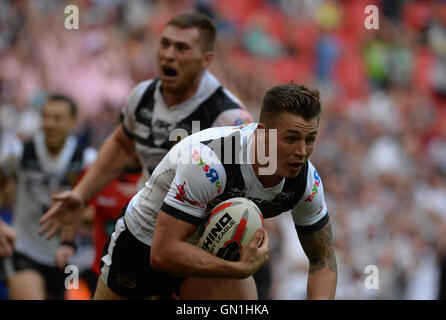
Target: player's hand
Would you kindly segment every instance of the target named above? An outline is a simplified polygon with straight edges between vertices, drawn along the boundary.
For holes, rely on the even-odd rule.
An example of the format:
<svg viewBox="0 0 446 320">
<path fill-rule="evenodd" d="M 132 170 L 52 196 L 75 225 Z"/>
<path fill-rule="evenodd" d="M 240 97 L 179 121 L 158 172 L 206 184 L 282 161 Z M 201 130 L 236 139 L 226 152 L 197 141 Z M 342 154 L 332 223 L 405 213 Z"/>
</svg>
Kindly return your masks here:
<svg viewBox="0 0 446 320">
<path fill-rule="evenodd" d="M 62 226 L 70 226 L 75 227 L 79 222 L 82 217 L 81 213 L 84 206 L 84 201 L 79 195 L 79 194 L 73 191 L 66 191 L 53 196 L 53 205 L 38 222 L 43 225 L 42 229 L 38 232 L 40 236 L 48 232 L 47 239 L 48 240 L 52 238 Z"/>
<path fill-rule="evenodd" d="M 268 258 L 268 236 L 266 230 L 258 228 L 252 241 L 244 251 L 239 261 L 242 265 L 244 273 L 243 278 L 247 277 L 253 274 L 265 263 Z"/>
<path fill-rule="evenodd" d="M 5 258 L 11 256 L 13 252 L 14 245 L 16 234 L 15 230 L 6 224 L 1 221 L 0 222 L 0 258 Z"/>
<path fill-rule="evenodd" d="M 55 255 L 55 259 L 58 266 L 61 270 L 65 270 L 64 269 L 75 252 L 74 248 L 70 246 L 66 245 L 60 245 L 56 251 Z"/>
</svg>

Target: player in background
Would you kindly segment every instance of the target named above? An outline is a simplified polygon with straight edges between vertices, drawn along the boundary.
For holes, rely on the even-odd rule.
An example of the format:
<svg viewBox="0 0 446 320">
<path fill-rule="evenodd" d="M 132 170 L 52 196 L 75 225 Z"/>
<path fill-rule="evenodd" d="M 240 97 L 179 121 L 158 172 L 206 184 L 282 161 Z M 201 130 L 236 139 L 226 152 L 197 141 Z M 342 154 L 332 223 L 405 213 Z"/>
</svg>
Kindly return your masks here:
<svg viewBox="0 0 446 320">
<path fill-rule="evenodd" d="M 24 143 L 17 153 L 8 156 L 2 167 L 7 168 L 14 168 L 18 177 L 15 202 L 13 212 L 13 225 L 16 235 L 13 257 L 4 261 L 7 272 L 9 293 L 11 299 L 63 299 L 65 274 L 57 267 L 54 255 L 59 243 L 60 235 L 48 242 L 37 234 L 40 228 L 39 220 L 51 205 L 51 197 L 54 193 L 69 189 L 87 166 L 93 162 L 96 156 L 96 150 L 82 145 L 74 135 L 70 134 L 76 123 L 77 106 L 71 98 L 61 95 L 50 95 L 42 110 L 42 130 L 35 135 L 32 140 Z"/>
<path fill-rule="evenodd" d="M 213 75 L 206 70 L 214 58 L 214 49 L 216 33 L 215 25 L 209 18 L 197 13 L 177 15 L 169 21 L 163 30 L 157 52 L 157 65 L 159 77 L 142 82 L 136 86 L 130 94 L 122 111 L 122 121 L 101 147 L 97 158 L 87 173 L 74 189 L 54 196 L 54 204 L 46 216 L 70 209 L 77 211 L 76 216 L 93 197 L 111 181 L 117 177 L 136 155 L 143 167 L 144 181 L 148 178 L 156 166 L 177 140 L 170 137 L 172 130 L 182 129 L 191 134 L 194 120 L 202 129 L 214 126 L 231 125 L 238 125 L 252 121 L 250 114 L 233 94 L 223 87 Z M 48 238 L 52 237 L 60 225 L 54 220 L 46 222 L 43 218 L 41 234 L 49 231 Z"/>
</svg>

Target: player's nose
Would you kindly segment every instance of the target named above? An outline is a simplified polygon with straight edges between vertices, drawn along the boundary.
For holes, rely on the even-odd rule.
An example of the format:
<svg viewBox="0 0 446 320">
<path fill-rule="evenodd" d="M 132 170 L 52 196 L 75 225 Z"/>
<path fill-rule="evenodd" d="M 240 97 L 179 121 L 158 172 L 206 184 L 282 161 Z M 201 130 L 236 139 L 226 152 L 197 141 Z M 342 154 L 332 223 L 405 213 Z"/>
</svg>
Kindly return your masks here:
<svg viewBox="0 0 446 320">
<path fill-rule="evenodd" d="M 162 57 L 166 59 L 174 59 L 175 55 L 175 51 L 173 46 L 171 45 L 167 47 L 162 51 Z"/>
<path fill-rule="evenodd" d="M 307 150 L 306 146 L 305 141 L 304 139 L 299 139 L 295 144 L 293 150 L 294 155 L 300 158 L 305 157 L 307 154 Z"/>
</svg>

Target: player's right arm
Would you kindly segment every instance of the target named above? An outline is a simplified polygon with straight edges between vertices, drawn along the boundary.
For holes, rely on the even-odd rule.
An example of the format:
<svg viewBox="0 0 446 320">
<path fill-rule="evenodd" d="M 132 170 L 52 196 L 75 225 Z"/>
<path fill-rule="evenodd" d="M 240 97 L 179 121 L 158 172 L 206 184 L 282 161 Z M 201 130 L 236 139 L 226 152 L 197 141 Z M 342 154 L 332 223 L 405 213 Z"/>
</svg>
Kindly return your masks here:
<svg viewBox="0 0 446 320">
<path fill-rule="evenodd" d="M 119 175 L 135 156 L 135 150 L 134 141 L 125 133 L 123 125 L 119 124 L 118 126 L 108 138 L 100 149 L 97 157 L 95 161 L 88 170 L 83 178 L 75 187 L 72 191 L 77 194 L 84 204 L 90 200 L 101 190 Z"/>
<path fill-rule="evenodd" d="M 258 229 L 254 238 L 244 252 L 240 260 L 236 262 L 230 261 L 217 257 L 198 247 L 185 241 L 193 234 L 196 229 L 195 225 L 186 222 L 178 219 L 162 211 L 159 214 L 152 243 L 151 258 L 151 264 L 153 268 L 182 277 L 225 277 L 241 279 L 246 278 L 255 273 L 266 261 L 268 252 L 268 238 L 266 232 L 262 229 Z"/>
</svg>

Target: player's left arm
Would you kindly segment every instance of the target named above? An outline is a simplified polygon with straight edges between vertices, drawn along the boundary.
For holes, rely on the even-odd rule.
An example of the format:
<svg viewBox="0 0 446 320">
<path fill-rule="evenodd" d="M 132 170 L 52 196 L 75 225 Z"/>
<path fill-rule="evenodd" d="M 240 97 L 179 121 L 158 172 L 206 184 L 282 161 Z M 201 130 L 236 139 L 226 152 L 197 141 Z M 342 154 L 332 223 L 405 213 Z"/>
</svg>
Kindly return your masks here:
<svg viewBox="0 0 446 320">
<path fill-rule="evenodd" d="M 324 195 L 322 180 L 314 166 L 309 161 L 305 191 L 300 201 L 292 210 L 292 214 L 298 236 L 303 249 L 309 260 L 309 269 L 307 287 L 307 299 L 333 299 L 335 295 L 337 280 L 337 266 L 333 241 L 333 234 Z"/>
<path fill-rule="evenodd" d="M 337 281 L 337 264 L 333 242 L 332 227 L 329 220 L 325 225 L 325 226 L 315 232 L 309 233 L 297 232 L 303 249 L 309 260 L 309 269 L 307 287 L 307 299 L 334 299 Z"/>
</svg>

